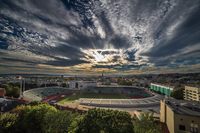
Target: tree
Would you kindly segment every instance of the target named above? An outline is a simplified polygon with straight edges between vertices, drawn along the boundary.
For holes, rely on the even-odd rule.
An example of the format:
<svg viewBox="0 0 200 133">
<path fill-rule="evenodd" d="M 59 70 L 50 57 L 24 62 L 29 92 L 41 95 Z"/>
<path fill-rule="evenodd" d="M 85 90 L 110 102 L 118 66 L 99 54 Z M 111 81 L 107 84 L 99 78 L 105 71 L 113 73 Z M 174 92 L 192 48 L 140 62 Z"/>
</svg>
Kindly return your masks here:
<svg viewBox="0 0 200 133">
<path fill-rule="evenodd" d="M 57 111 L 56 113 L 52 112 L 50 112 L 46 113 L 44 118 L 43 129 L 44 133 L 63 133 L 69 131 L 68 127 L 69 127 L 72 121 L 78 114 L 69 112 L 70 111 Z"/>
<path fill-rule="evenodd" d="M 29 103 L 30 106 L 34 106 L 38 105 L 43 104 L 42 102 L 38 101 L 33 101 Z"/>
<path fill-rule="evenodd" d="M 68 129 L 68 133 L 74 133 L 78 132 L 79 128 L 79 126 L 82 122 L 84 117 L 84 115 L 80 115 L 77 117 L 74 118 L 76 119 L 73 119 Z"/>
<path fill-rule="evenodd" d="M 147 113 L 141 114 L 140 118 L 134 117 L 136 118 L 132 119 L 129 113 L 121 111 L 104 109 L 93 109 L 89 110 L 86 114 L 80 115 L 80 114 L 67 111 L 58 110 L 54 107 L 50 105 L 36 102 L 34 102 L 29 105 L 23 105 L 19 106 L 9 113 L 5 113 L 0 115 L 0 132 L 3 133 L 37 133 L 63 133 L 67 132 L 72 133 L 135 133 L 160 133 L 160 126 L 155 123 L 152 113 Z"/>
<path fill-rule="evenodd" d="M 46 113 L 56 113 L 57 111 L 58 110 L 54 107 L 47 104 L 38 104 L 40 105 L 30 106 L 31 105 L 23 106 L 25 105 L 20 106 L 13 110 L 13 112 L 19 114 L 19 118 L 17 122 L 17 127 L 15 132 L 20 132 L 18 133 L 24 132 L 29 133 L 33 133 L 38 132 L 36 133 L 44 132 L 42 131 L 43 127 L 43 123 L 45 122 L 44 118 Z"/>
<path fill-rule="evenodd" d="M 126 112 L 110 110 L 98 109 L 90 109 L 86 114 L 81 120 L 82 121 L 77 122 L 76 133 L 115 133 L 133 133 L 133 127 L 132 120 L 130 114 Z"/>
<path fill-rule="evenodd" d="M 9 83 L 1 86 L 4 88 L 5 88 L 6 92 L 6 96 L 18 98 L 20 94 L 20 90 L 19 86 L 21 86 L 17 83 Z"/>
<path fill-rule="evenodd" d="M 16 128 L 14 128 L 16 124 L 18 116 L 17 114 L 5 113 L 3 114 L 1 114 L 0 117 L 0 132 L 3 133 L 10 133 L 14 132 L 14 129 Z"/>
<path fill-rule="evenodd" d="M 160 126 L 155 123 L 157 122 L 155 122 L 153 117 L 153 113 L 143 113 L 138 117 L 140 118 L 135 117 L 134 120 L 134 129 L 135 133 L 160 133 L 161 131 L 161 130 Z"/>
<path fill-rule="evenodd" d="M 19 106 L 12 111 L 12 113 L 18 114 L 18 116 L 19 116 L 15 125 L 16 130 L 14 131 L 17 133 L 23 133 L 21 132 L 30 133 L 55 133 L 62 133 L 67 132 L 68 128 L 73 120 L 74 119 L 79 116 L 77 113 L 73 113 L 68 111 L 64 111 L 58 110 L 54 107 L 50 105 L 38 102 L 33 102 L 29 104 L 31 105 L 25 105 Z"/>
<path fill-rule="evenodd" d="M 132 81 L 123 79 L 122 78 L 118 78 L 117 83 L 120 85 L 124 85 L 131 86 L 132 85 Z"/>
<path fill-rule="evenodd" d="M 171 98 L 172 97 L 176 99 L 183 99 L 183 89 L 176 89 L 178 90 L 174 90 L 171 94 Z"/>
</svg>

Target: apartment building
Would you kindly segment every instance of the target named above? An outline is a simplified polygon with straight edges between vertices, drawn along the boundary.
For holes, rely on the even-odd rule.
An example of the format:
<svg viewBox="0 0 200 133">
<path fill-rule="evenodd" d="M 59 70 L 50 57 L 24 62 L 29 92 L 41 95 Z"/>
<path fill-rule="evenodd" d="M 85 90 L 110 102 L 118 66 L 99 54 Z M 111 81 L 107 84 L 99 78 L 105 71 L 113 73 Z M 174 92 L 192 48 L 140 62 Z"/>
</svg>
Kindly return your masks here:
<svg viewBox="0 0 200 133">
<path fill-rule="evenodd" d="M 197 87 L 185 86 L 184 93 L 184 99 L 187 100 L 192 101 L 196 101 L 200 102 L 200 87 Z"/>
</svg>

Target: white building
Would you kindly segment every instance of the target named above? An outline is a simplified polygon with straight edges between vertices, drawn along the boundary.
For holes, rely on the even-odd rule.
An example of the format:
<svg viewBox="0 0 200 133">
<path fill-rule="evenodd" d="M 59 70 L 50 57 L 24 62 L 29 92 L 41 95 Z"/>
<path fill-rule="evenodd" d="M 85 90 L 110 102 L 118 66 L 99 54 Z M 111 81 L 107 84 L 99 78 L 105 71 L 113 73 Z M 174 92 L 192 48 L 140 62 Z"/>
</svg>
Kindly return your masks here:
<svg viewBox="0 0 200 133">
<path fill-rule="evenodd" d="M 69 84 L 69 88 L 72 89 L 84 89 L 88 87 L 96 87 L 97 86 L 97 82 L 93 81 L 69 81 L 68 84 Z"/>
</svg>

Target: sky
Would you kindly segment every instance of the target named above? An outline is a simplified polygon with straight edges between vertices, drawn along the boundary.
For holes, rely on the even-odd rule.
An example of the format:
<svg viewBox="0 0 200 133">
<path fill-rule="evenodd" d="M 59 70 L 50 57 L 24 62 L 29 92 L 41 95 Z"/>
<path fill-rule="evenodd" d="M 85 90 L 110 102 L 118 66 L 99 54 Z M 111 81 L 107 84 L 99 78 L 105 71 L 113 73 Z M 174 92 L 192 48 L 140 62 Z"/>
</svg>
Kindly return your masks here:
<svg viewBox="0 0 200 133">
<path fill-rule="evenodd" d="M 200 72 L 200 0 L 0 0 L 0 73 L 53 73 L 76 74 L 94 74 L 99 73 L 128 74 L 181 72 Z"/>
</svg>

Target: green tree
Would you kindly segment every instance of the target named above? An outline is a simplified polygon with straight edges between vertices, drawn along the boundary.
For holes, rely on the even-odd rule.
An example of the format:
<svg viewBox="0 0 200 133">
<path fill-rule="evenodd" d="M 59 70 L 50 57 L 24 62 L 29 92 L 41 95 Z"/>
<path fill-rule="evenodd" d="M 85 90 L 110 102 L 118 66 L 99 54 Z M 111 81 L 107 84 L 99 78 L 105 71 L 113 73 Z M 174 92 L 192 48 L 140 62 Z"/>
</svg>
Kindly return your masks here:
<svg viewBox="0 0 200 133">
<path fill-rule="evenodd" d="M 79 128 L 79 126 L 82 122 L 84 117 L 84 115 L 80 115 L 77 117 L 75 117 L 75 120 L 74 118 L 70 125 L 68 129 L 68 133 L 74 133 L 78 132 Z"/>
<path fill-rule="evenodd" d="M 69 131 L 68 127 L 69 127 L 72 121 L 78 114 L 69 112 L 70 111 L 59 111 L 55 112 L 49 112 L 45 114 L 44 121 L 43 129 L 44 133 L 63 133 Z"/>
<path fill-rule="evenodd" d="M 159 124 L 158 124 L 154 121 L 153 114 L 154 113 L 143 113 L 138 117 L 140 118 L 135 117 L 134 120 L 134 129 L 135 133 L 159 133 L 161 132 L 161 128 L 160 128 Z"/>
<path fill-rule="evenodd" d="M 110 110 L 98 109 L 90 109 L 86 114 L 81 120 L 80 122 L 77 122 L 76 133 L 115 133 L 133 133 L 133 127 L 132 120 L 130 114 L 126 112 Z"/>
<path fill-rule="evenodd" d="M 176 89 L 178 90 L 174 90 L 171 94 L 171 98 L 172 97 L 176 99 L 183 99 L 183 89 Z"/>
<path fill-rule="evenodd" d="M 15 126 L 17 121 L 18 115 L 17 114 L 5 113 L 4 114 L 0 114 L 0 132 L 3 133 L 13 133 L 15 129 Z"/>
<path fill-rule="evenodd" d="M 20 94 L 20 88 L 19 87 L 20 85 L 16 83 L 17 84 L 12 83 L 8 83 L 8 84 L 1 86 L 5 88 L 6 92 L 6 96 L 18 98 Z"/>
<path fill-rule="evenodd" d="M 120 78 L 118 78 L 117 83 L 120 85 L 124 85 L 131 86 L 132 85 L 132 81 Z"/>
<path fill-rule="evenodd" d="M 16 108 L 13 112 L 17 113 L 19 114 L 19 118 L 17 122 L 17 127 L 15 132 L 20 132 L 18 133 L 24 132 L 29 133 L 33 133 L 38 132 L 36 133 L 44 132 L 42 131 L 43 127 L 43 123 L 45 123 L 44 117 L 45 119 L 45 114 L 50 113 L 56 113 L 58 110 L 54 107 L 47 104 L 38 104 L 40 105 L 32 106 L 29 105 L 25 106 L 23 105 Z"/>
<path fill-rule="evenodd" d="M 120 111 L 113 110 L 97 109 L 93 109 L 89 110 L 85 115 L 81 115 L 67 111 L 58 110 L 54 107 L 50 105 L 41 103 L 32 103 L 29 105 L 21 105 L 16 108 L 10 113 L 5 113 L 0 115 L 0 132 L 3 133 L 37 133 L 62 133 L 66 132 L 73 133 L 134 133 L 132 132 L 139 133 L 160 133 L 160 127 L 154 120 L 152 113 L 147 113 L 141 114 L 140 118 L 134 117 L 136 118 L 132 119 L 129 113 Z"/>
<path fill-rule="evenodd" d="M 34 106 L 38 105 L 43 104 L 42 102 L 38 101 L 33 101 L 29 103 L 29 105 Z"/>
</svg>

